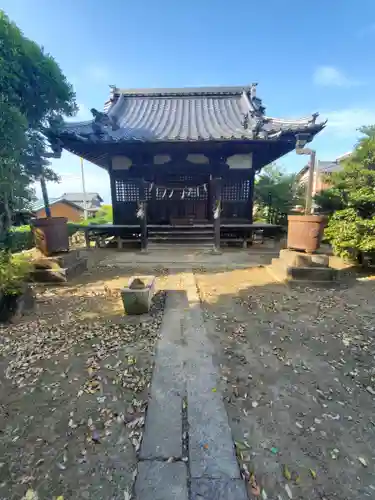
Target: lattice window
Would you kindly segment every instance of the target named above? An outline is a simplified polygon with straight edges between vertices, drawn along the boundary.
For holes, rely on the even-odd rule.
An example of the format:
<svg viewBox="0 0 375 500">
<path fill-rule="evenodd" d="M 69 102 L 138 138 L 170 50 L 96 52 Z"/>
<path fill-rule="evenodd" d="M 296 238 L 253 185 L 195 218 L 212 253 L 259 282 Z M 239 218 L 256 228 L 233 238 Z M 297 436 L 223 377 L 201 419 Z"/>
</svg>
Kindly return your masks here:
<svg viewBox="0 0 375 500">
<path fill-rule="evenodd" d="M 115 184 L 116 201 L 120 202 L 137 201 L 140 199 L 139 192 L 139 187 L 137 183 L 126 181 L 116 179 Z"/>
<path fill-rule="evenodd" d="M 239 182 L 227 183 L 222 186 L 222 201 L 247 201 L 249 197 L 250 189 L 250 180 L 244 180 Z"/>
</svg>

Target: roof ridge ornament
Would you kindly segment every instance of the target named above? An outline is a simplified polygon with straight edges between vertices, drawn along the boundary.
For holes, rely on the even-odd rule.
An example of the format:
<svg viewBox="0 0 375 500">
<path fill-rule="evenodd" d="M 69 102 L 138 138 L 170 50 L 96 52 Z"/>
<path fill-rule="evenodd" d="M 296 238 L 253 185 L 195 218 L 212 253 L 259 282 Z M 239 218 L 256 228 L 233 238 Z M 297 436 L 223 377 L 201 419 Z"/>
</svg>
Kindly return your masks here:
<svg viewBox="0 0 375 500">
<path fill-rule="evenodd" d="M 118 90 L 116 85 L 115 84 L 113 85 L 111 84 L 109 85 L 110 89 L 110 99 L 112 99 L 115 95 Z"/>
<path fill-rule="evenodd" d="M 251 99 L 253 99 L 257 97 L 256 95 L 256 91 L 257 89 L 258 83 L 252 83 L 250 87 L 250 95 Z"/>
<path fill-rule="evenodd" d="M 312 125 L 315 125 L 316 123 L 316 121 L 319 116 L 319 112 L 316 112 L 312 114 L 310 119 L 308 123 Z"/>
<path fill-rule="evenodd" d="M 249 121 L 250 117 L 249 116 L 249 112 L 243 114 L 243 121 L 241 123 L 242 127 L 243 125 L 244 130 L 247 130 L 249 126 Z"/>
<path fill-rule="evenodd" d="M 119 129 L 118 123 L 114 120 L 112 116 L 110 116 L 106 113 L 99 111 L 93 107 L 90 111 L 93 115 L 94 119 L 92 126 L 95 134 L 103 135 L 108 134 L 108 128 L 110 128 L 114 131 Z"/>
</svg>

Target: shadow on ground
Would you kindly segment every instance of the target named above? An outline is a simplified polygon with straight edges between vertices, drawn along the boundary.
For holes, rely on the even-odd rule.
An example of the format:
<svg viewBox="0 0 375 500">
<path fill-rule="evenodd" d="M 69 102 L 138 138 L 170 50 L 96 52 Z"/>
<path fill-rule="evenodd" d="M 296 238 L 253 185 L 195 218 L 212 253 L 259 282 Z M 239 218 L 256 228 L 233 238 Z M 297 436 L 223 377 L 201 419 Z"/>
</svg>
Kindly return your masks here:
<svg viewBox="0 0 375 500">
<path fill-rule="evenodd" d="M 375 385 L 374 357 L 375 313 L 374 305 L 375 281 L 356 281 L 352 270 L 344 273 L 347 281 L 340 287 L 321 289 L 311 287 L 289 288 L 281 284 L 274 283 L 263 268 L 229 273 L 197 273 L 196 277 L 208 330 L 215 347 L 217 362 L 220 366 L 222 377 L 221 384 L 239 459 L 255 476 L 269 498 L 289 498 L 289 492 L 294 498 L 331 499 L 375 498 L 374 456 L 375 436 L 375 422 L 373 416 Z"/>
</svg>

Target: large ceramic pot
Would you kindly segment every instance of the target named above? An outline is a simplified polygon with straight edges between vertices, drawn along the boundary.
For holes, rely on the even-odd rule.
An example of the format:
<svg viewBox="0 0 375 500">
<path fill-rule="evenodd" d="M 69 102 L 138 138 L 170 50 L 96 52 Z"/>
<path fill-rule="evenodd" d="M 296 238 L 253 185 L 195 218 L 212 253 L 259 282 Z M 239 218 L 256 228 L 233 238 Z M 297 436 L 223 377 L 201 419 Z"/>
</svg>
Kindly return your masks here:
<svg viewBox="0 0 375 500">
<path fill-rule="evenodd" d="M 303 251 L 309 253 L 313 253 L 319 249 L 327 219 L 323 216 L 317 215 L 292 215 L 288 217 L 288 226 L 287 247 L 291 249 Z"/>
<path fill-rule="evenodd" d="M 67 218 L 63 217 L 51 217 L 45 218 L 33 219 L 31 222 L 36 246 L 44 255 L 49 256 L 61 252 L 65 252 L 69 250 L 69 235 L 67 223 Z"/>
</svg>

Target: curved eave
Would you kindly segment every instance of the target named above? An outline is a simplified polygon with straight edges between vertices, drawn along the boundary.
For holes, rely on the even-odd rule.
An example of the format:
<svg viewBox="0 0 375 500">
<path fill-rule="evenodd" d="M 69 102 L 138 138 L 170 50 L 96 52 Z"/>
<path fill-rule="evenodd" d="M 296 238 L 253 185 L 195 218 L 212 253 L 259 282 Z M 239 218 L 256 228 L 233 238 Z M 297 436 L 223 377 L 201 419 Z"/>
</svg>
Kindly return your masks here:
<svg viewBox="0 0 375 500">
<path fill-rule="evenodd" d="M 110 135 L 103 137 L 93 134 L 87 135 L 87 128 L 91 122 L 84 122 L 85 132 L 85 136 L 77 131 L 81 124 L 78 122 L 71 133 L 67 128 L 54 136 L 59 139 L 64 143 L 68 141 L 75 141 L 87 144 L 100 144 L 104 145 L 117 144 L 127 144 L 132 145 L 141 144 L 186 143 L 207 143 L 244 141 L 248 143 L 263 141 L 264 142 L 273 141 L 303 133 L 311 135 L 311 139 L 325 127 L 326 122 L 312 125 L 308 123 L 294 123 L 294 126 L 284 124 L 284 127 L 277 130 L 273 129 L 265 130 L 266 136 L 254 139 L 250 132 L 245 134 L 236 134 L 231 136 L 201 137 L 192 138 L 178 137 L 163 139 L 148 137 L 140 138 L 129 135 L 125 137 L 114 137 Z"/>
<path fill-rule="evenodd" d="M 267 145 L 272 146 L 272 150 L 280 153 L 275 159 L 295 149 L 296 137 L 299 133 L 308 133 L 310 136 L 309 142 L 325 127 L 325 123 L 318 124 L 300 127 L 299 129 L 279 131 L 272 136 L 266 139 L 250 139 L 246 136 L 211 140 L 197 140 L 151 141 L 130 140 L 124 141 L 105 141 L 98 139 L 94 141 L 87 138 L 83 139 L 77 136 L 77 134 L 62 133 L 55 135 L 55 138 L 60 139 L 63 148 L 70 152 L 87 160 L 107 170 L 110 162 L 110 157 L 117 154 L 126 154 L 126 149 L 135 151 L 140 149 L 147 145 L 152 149 L 154 147 L 164 151 L 182 144 L 190 145 L 198 150 L 201 143 L 205 148 L 210 144 L 213 146 L 229 146 L 242 151 L 244 147 L 249 151 L 254 150 Z M 119 146 L 121 149 L 121 153 L 119 153 Z"/>
</svg>

